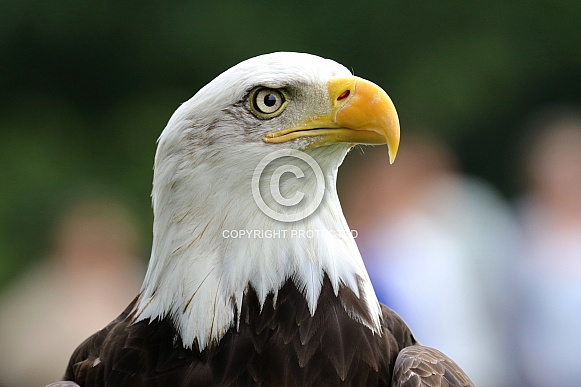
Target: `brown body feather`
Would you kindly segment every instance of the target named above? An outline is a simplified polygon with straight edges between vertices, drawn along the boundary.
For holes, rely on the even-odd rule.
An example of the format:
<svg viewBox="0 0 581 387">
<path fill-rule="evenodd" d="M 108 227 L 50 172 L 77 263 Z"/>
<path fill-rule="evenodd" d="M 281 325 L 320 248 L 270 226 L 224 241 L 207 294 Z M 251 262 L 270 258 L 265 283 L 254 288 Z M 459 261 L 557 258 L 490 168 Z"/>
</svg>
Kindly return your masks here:
<svg viewBox="0 0 581 387">
<path fill-rule="evenodd" d="M 311 316 L 304 297 L 291 280 L 280 289 L 275 305 L 273 295 L 269 296 L 262 310 L 254 291 L 249 289 L 243 300 L 239 327 L 230 329 L 220 341 L 201 351 L 185 348 L 171 320 L 133 322 L 131 312 L 133 303 L 114 321 L 80 345 L 72 355 L 64 380 L 72 380 L 84 387 L 103 386 L 324 386 L 391 386 L 393 370 L 401 382 L 393 381 L 396 386 L 471 385 L 461 370 L 448 358 L 436 351 L 417 345 L 409 329 L 397 314 L 383 306 L 382 334 L 375 333 L 347 313 L 345 306 L 351 309 L 351 315 L 360 308 L 360 300 L 348 288 L 342 288 L 336 297 L 329 280 L 325 278 L 315 315 Z M 430 383 L 438 378 L 449 381 L 448 385 Z M 358 317 L 364 321 L 367 317 L 363 314 Z M 420 384 L 425 378 L 430 384 Z"/>
</svg>

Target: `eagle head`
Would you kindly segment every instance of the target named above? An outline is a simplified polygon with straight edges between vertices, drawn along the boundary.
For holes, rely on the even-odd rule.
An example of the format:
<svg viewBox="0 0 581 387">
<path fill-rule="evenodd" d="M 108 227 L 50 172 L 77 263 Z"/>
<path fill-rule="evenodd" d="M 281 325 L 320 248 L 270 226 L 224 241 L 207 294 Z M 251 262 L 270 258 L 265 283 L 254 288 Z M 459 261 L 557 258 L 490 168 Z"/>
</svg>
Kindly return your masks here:
<svg viewBox="0 0 581 387">
<path fill-rule="evenodd" d="M 172 317 L 187 348 L 195 343 L 200 350 L 221 338 L 227 330 L 237 326 L 237 317 L 244 295 L 251 286 L 262 304 L 269 295 L 276 296 L 279 289 L 288 281 L 293 281 L 304 295 L 312 314 L 315 311 L 324 276 L 329 278 L 336 294 L 341 286 L 347 286 L 360 297 L 373 318 L 364 322 L 372 329 L 379 330 L 380 309 L 358 251 L 341 210 L 335 187 L 337 170 L 348 151 L 356 144 L 387 144 L 390 161 L 394 160 L 399 144 L 399 124 L 396 111 L 388 95 L 377 85 L 355 76 L 345 67 L 331 60 L 303 53 L 278 52 L 255 57 L 242 62 L 219 75 L 176 110 L 159 138 L 155 161 L 152 198 L 154 213 L 154 241 L 148 270 L 135 310 L 136 320 Z"/>
</svg>

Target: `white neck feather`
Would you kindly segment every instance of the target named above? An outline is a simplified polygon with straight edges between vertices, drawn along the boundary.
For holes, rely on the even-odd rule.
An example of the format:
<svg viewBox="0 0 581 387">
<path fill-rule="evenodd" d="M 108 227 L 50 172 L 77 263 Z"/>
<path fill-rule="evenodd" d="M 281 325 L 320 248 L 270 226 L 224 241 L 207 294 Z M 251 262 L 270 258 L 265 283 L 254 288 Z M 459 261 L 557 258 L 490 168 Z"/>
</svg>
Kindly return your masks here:
<svg viewBox="0 0 581 387">
<path fill-rule="evenodd" d="M 325 194 L 318 209 L 303 221 L 286 223 L 273 220 L 260 211 L 253 200 L 251 186 L 252 174 L 259 158 L 248 161 L 247 155 L 232 160 L 234 173 L 228 174 L 222 165 L 220 172 L 209 163 L 189 161 L 185 158 L 156 157 L 153 197 L 154 217 L 154 241 L 148 270 L 135 311 L 137 320 L 171 318 L 176 325 L 185 347 L 192 348 L 196 340 L 199 350 L 220 339 L 232 327 L 238 327 L 235 310 L 241 310 L 243 296 L 249 285 L 255 290 L 262 304 L 270 293 L 276 298 L 277 292 L 290 278 L 303 293 L 312 315 L 314 315 L 325 272 L 337 294 L 341 285 L 349 288 L 366 303 L 373 320 L 370 329 L 380 333 L 380 318 L 381 310 L 359 252 L 342 213 L 336 190 L 336 172 L 341 160 L 337 160 L 337 153 L 328 148 L 316 148 L 317 158 L 325 175 Z M 303 191 L 308 191 L 314 180 L 307 176 L 301 182 Z M 238 235 L 240 230 L 256 232 L 252 237 Z M 322 230 L 334 231 L 332 235 L 321 235 Z M 300 236 L 300 230 L 311 233 Z M 246 158 L 245 165 L 239 163 Z"/>
</svg>

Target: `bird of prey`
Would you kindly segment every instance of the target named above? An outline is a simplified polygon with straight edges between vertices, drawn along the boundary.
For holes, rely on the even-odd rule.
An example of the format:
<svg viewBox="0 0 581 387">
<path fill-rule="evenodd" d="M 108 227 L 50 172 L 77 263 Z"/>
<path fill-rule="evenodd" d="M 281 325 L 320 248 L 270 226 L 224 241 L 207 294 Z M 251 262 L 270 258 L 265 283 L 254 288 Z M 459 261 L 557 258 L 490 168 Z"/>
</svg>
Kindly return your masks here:
<svg viewBox="0 0 581 387">
<path fill-rule="evenodd" d="M 353 74 L 335 61 L 304 53 L 277 52 L 248 59 L 220 74 L 175 111 L 159 138 L 155 159 L 152 198 L 154 217 L 152 251 L 147 273 L 139 294 L 120 316 L 80 345 L 70 359 L 63 381 L 52 385 L 75 386 L 472 386 L 472 382 L 454 362 L 437 350 L 419 345 L 408 327 L 396 313 L 378 302 L 355 242 L 343 215 L 336 190 L 337 171 L 348 151 L 357 144 L 387 144 L 390 162 L 395 158 L 399 144 L 399 122 L 393 103 L 382 88 Z M 313 209 L 307 202 L 319 197 Z"/>
</svg>

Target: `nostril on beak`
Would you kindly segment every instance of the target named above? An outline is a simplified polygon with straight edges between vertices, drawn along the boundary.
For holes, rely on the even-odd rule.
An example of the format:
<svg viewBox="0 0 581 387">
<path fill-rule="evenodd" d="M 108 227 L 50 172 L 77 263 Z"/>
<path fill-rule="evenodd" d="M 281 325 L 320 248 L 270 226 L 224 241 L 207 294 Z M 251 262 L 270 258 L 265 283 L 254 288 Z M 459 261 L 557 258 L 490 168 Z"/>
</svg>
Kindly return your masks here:
<svg viewBox="0 0 581 387">
<path fill-rule="evenodd" d="M 337 97 L 337 101 L 339 101 L 343 100 L 349 96 L 350 95 L 350 91 L 351 90 L 347 89 Z"/>
</svg>

